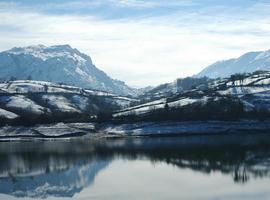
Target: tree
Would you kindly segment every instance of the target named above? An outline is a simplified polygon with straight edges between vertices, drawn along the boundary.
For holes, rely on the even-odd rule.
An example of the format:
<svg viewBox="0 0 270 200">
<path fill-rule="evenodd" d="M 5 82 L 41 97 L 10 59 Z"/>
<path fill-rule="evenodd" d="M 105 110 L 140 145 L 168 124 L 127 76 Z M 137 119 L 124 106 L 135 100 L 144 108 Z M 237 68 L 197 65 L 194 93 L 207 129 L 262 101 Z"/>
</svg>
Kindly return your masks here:
<svg viewBox="0 0 270 200">
<path fill-rule="evenodd" d="M 112 119 L 112 112 L 108 111 L 100 111 L 99 113 L 98 111 L 97 118 L 98 123 L 99 122 L 103 122 L 108 121 Z"/>
<path fill-rule="evenodd" d="M 27 80 L 32 80 L 32 78 L 30 74 L 27 78 Z"/>
<path fill-rule="evenodd" d="M 9 80 L 9 81 L 13 81 L 17 80 L 16 77 L 12 76 L 11 76 Z"/>
<path fill-rule="evenodd" d="M 44 92 L 47 93 L 48 91 L 48 85 L 45 84 L 44 87 Z"/>
<path fill-rule="evenodd" d="M 230 79 L 232 82 L 233 87 L 235 84 L 236 79 L 236 75 L 231 75 Z"/>
<path fill-rule="evenodd" d="M 169 110 L 169 106 L 167 102 L 164 107 L 165 111 L 168 112 Z"/>
</svg>

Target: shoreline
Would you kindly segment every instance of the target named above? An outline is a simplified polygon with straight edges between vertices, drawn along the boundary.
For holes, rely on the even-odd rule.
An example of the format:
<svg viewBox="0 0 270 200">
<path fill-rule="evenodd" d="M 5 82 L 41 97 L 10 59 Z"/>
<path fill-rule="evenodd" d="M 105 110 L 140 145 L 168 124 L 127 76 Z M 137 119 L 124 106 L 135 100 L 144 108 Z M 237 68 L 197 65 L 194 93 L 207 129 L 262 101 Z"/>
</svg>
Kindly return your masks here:
<svg viewBox="0 0 270 200">
<path fill-rule="evenodd" d="M 225 134 L 242 133 L 249 132 L 247 133 L 258 132 L 265 132 L 270 131 L 270 125 L 269 121 L 241 120 L 243 121 L 197 121 L 175 122 L 171 121 L 163 122 L 146 122 L 136 123 L 114 124 L 105 124 L 100 128 L 107 134 L 123 135 L 132 136 L 156 136 L 171 135 L 169 136 L 178 135 L 200 135 Z"/>
<path fill-rule="evenodd" d="M 171 121 L 163 122 L 156 122 L 124 123 L 120 124 L 106 123 L 99 124 L 89 123 L 70 123 L 44 124 L 26 127 L 24 126 L 5 126 L 0 128 L 0 141 L 16 141 L 25 140 L 29 141 L 34 140 L 52 140 L 78 138 L 88 139 L 99 138 L 140 137 L 174 137 L 189 136 L 212 135 L 241 134 L 254 134 L 270 132 L 270 125 L 269 121 L 241 120 L 243 121 L 198 121 L 176 122 Z"/>
</svg>

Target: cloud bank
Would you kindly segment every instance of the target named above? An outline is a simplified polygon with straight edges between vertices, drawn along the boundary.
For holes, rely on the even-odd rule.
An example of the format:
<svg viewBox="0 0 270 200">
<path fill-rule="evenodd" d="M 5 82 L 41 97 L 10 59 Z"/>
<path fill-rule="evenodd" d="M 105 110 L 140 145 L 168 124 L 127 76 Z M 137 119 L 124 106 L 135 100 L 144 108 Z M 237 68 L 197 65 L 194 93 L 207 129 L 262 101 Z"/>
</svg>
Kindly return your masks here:
<svg viewBox="0 0 270 200">
<path fill-rule="evenodd" d="M 165 82 L 173 81 L 175 78 L 189 76 L 198 72 L 211 63 L 216 61 L 239 56 L 244 52 L 270 49 L 270 4 L 265 1 L 253 1 L 249 0 L 241 1 L 228 1 L 221 3 L 212 3 L 219 1 L 204 0 L 178 0 L 166 1 L 158 0 L 154 1 L 130 0 L 65 1 L 61 0 L 40 2 L 35 4 L 31 1 L 15 1 L 17 2 L 4 1 L 0 3 L 0 47 L 1 51 L 17 46 L 24 46 L 36 44 L 52 45 L 59 44 L 69 44 L 91 56 L 96 66 L 115 78 L 120 79 L 133 86 L 140 86 L 155 85 Z"/>
</svg>

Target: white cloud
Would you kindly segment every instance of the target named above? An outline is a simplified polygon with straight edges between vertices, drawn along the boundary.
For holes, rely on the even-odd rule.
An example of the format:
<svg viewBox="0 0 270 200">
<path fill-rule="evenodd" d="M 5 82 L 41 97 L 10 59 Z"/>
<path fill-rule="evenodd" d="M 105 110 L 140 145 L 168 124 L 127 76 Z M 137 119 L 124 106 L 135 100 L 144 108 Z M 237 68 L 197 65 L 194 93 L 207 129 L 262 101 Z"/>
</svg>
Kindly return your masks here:
<svg viewBox="0 0 270 200">
<path fill-rule="evenodd" d="M 141 8 L 150 8 L 172 6 L 187 6 L 193 4 L 192 0 L 172 0 L 164 2 L 163 0 L 146 0 L 148 1 L 142 0 L 107 0 L 112 3 L 113 3 L 113 5 L 126 7 Z"/>
<path fill-rule="evenodd" d="M 36 44 L 54 45 L 55 44 L 69 44 L 90 55 L 97 67 L 105 71 L 112 77 L 126 81 L 129 85 L 137 85 L 141 86 L 152 85 L 171 81 L 176 78 L 195 74 L 209 64 L 220 59 L 225 59 L 237 56 L 248 51 L 262 50 L 270 48 L 269 32 L 270 28 L 269 18 L 259 18 L 247 20 L 244 14 L 238 17 L 227 16 L 222 13 L 211 16 L 210 14 L 191 12 L 187 13 L 179 12 L 160 17 L 157 16 L 138 20 L 131 19 L 107 20 L 91 16 L 65 15 L 50 15 L 26 9 L 21 9 L 13 5 L 6 5 L 10 9 L 0 9 L 0 50 L 5 50 L 17 46 L 24 46 Z M 132 1 L 126 1 L 126 3 L 132 3 Z M 258 6 L 255 12 L 258 12 Z"/>
</svg>

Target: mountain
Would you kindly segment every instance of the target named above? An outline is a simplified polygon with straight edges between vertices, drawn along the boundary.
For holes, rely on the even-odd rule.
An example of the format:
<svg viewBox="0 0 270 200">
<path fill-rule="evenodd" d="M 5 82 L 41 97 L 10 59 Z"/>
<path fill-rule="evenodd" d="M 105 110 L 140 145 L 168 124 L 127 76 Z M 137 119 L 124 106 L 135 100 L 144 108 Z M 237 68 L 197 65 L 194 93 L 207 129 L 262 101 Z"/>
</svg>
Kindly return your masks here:
<svg viewBox="0 0 270 200">
<path fill-rule="evenodd" d="M 68 45 L 59 45 L 47 47 L 43 45 L 38 45 L 20 48 L 16 47 L 0 53 L 0 80 L 9 80 L 14 78 L 22 80 L 29 79 L 59 83 L 59 82 L 80 87 L 110 92 L 122 95 L 135 95 L 135 90 L 127 86 L 124 82 L 110 78 L 107 74 L 97 68 L 92 62 L 91 58 Z"/>
<path fill-rule="evenodd" d="M 228 77 L 233 74 L 240 73 L 250 73 L 256 71 L 269 71 L 270 69 L 270 50 L 266 51 L 250 52 L 243 55 L 238 58 L 221 61 L 215 63 L 207 67 L 194 77 L 201 77 L 206 76 L 210 78 L 227 77 Z"/>
</svg>

